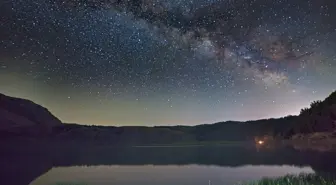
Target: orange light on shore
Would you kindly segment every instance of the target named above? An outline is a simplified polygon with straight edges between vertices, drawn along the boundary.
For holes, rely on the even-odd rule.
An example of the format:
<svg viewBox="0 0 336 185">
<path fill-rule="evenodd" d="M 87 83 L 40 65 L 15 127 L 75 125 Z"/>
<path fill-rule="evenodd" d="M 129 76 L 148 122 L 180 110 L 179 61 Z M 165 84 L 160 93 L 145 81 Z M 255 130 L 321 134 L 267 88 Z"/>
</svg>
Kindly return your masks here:
<svg viewBox="0 0 336 185">
<path fill-rule="evenodd" d="M 258 144 L 260 144 L 260 145 L 264 143 L 264 141 L 260 140 L 259 139 Z"/>
</svg>

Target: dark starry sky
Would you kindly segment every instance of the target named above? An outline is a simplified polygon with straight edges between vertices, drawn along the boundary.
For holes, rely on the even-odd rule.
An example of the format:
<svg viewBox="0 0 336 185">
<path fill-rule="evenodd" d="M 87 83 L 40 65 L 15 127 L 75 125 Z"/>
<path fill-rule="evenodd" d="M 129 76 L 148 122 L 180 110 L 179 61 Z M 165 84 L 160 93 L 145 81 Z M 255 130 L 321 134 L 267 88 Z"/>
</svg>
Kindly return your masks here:
<svg viewBox="0 0 336 185">
<path fill-rule="evenodd" d="M 336 14 L 332 9 L 336 6 L 333 0 L 139 0 L 122 1 L 118 0 L 5 0 L 0 2 L 0 92 L 10 95 L 27 98 L 45 106 L 63 121 L 87 124 L 120 125 L 190 125 L 228 120 L 248 120 L 298 114 L 301 108 L 309 105 L 311 101 L 325 98 L 336 86 Z"/>
</svg>

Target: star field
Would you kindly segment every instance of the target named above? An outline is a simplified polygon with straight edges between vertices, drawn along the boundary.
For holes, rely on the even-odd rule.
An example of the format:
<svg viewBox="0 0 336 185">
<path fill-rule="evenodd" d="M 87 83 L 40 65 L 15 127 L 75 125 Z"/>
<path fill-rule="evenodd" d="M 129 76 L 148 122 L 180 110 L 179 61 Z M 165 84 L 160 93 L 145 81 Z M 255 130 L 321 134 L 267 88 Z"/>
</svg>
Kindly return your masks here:
<svg viewBox="0 0 336 185">
<path fill-rule="evenodd" d="M 336 4 L 331 0 L 283 0 L 275 1 L 253 0 L 131 0 L 127 1 L 113 0 L 59 0 L 55 1 L 43 0 L 7 0 L 0 3 L 0 91 L 9 95 L 27 98 L 45 106 L 63 121 L 87 124 L 120 125 L 174 125 L 181 124 L 190 125 L 227 120 L 246 120 L 285 116 L 289 114 L 296 114 L 313 100 L 325 98 L 336 86 L 336 33 L 335 13 L 331 8 Z"/>
</svg>

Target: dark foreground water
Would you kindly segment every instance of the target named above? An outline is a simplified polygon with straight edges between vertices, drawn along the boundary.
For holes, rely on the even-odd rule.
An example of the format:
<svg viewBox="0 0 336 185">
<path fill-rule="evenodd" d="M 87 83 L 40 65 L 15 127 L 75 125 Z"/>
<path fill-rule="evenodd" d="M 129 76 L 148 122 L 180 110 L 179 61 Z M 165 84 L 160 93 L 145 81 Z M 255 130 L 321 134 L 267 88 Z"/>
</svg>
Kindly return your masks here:
<svg viewBox="0 0 336 185">
<path fill-rule="evenodd" d="M 314 173 L 323 176 L 327 174 L 335 174 L 336 162 L 334 158 L 336 153 L 330 152 L 299 151 L 289 148 L 265 149 L 257 149 L 251 146 L 239 147 L 218 146 L 214 147 L 174 147 L 152 148 L 118 148 L 89 145 L 59 145 L 55 144 L 39 145 L 35 144 L 17 145 L 2 143 L 0 155 L 0 184 L 11 185 L 108 185 L 199 185 L 232 185 L 268 177 L 281 177 L 289 174 Z"/>
<path fill-rule="evenodd" d="M 67 184 L 108 185 L 112 184 L 119 185 L 198 185 L 206 185 L 211 184 L 216 185 L 237 184 L 240 182 L 247 182 L 260 179 L 264 177 L 276 177 L 283 176 L 289 173 L 294 174 L 298 174 L 302 172 L 309 173 L 313 173 L 313 171 L 310 167 L 278 166 L 261 166 L 257 165 L 255 166 L 249 165 L 237 167 L 214 166 L 198 165 L 134 165 L 122 166 L 112 165 L 107 166 L 85 166 L 63 167 L 56 167 L 39 177 L 30 184 L 33 185 L 46 185 Z"/>
</svg>

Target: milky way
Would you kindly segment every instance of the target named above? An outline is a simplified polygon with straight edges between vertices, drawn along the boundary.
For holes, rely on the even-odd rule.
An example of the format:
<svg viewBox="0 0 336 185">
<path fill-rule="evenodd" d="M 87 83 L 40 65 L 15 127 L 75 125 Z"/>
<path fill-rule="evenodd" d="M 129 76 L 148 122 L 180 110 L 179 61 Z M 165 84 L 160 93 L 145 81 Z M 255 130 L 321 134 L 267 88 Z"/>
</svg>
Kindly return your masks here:
<svg viewBox="0 0 336 185">
<path fill-rule="evenodd" d="M 256 119 L 297 113 L 302 106 L 308 105 L 310 101 L 321 98 L 336 88 L 336 32 L 335 13 L 331 8 L 336 4 L 330 0 L 282 0 L 278 1 L 256 0 L 146 0 L 130 1 L 108 0 L 59 0 L 55 1 L 41 0 L 7 0 L 0 3 L 0 91 L 12 95 L 29 98 L 46 106 L 64 121 L 92 124 L 125 125 L 194 124 L 232 119 L 241 120 Z"/>
</svg>

